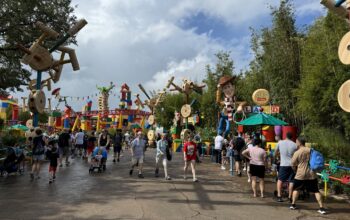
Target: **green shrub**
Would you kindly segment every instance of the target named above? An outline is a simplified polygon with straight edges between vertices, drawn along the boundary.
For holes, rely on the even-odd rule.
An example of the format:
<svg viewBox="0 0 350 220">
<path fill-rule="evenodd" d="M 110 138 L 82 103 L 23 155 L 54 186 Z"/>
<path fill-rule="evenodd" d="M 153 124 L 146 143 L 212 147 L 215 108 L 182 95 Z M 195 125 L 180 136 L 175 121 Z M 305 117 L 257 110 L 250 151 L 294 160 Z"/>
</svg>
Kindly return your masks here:
<svg viewBox="0 0 350 220">
<path fill-rule="evenodd" d="M 343 161 L 349 164 L 350 160 L 350 146 L 349 141 L 344 138 L 338 131 L 327 128 L 317 127 L 312 127 L 310 126 L 305 128 L 304 133 L 306 137 L 308 142 L 317 143 L 314 147 L 322 153 L 327 161 L 330 159 L 334 159 L 339 161 Z"/>
</svg>

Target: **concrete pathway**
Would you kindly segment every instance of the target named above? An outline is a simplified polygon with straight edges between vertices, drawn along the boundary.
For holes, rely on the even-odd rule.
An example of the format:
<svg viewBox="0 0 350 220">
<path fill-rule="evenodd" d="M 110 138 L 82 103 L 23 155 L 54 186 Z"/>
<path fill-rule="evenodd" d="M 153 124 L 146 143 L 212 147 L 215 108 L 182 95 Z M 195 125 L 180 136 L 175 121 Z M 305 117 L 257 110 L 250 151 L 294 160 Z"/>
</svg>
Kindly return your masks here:
<svg viewBox="0 0 350 220">
<path fill-rule="evenodd" d="M 73 160 L 70 167 L 59 168 L 56 183 L 48 185 L 48 164 L 45 164 L 41 179 L 30 182 L 28 171 L 24 176 L 12 176 L 5 178 L 0 178 L 0 219 L 202 219 L 248 219 L 265 220 L 275 219 L 284 220 L 297 219 L 301 220 L 312 219 L 350 219 L 350 204 L 327 200 L 327 206 L 331 214 L 322 216 L 316 212 L 317 206 L 311 198 L 308 202 L 301 201 L 298 205 L 301 209 L 294 211 L 289 210 L 289 203 L 277 204 L 272 197 L 274 183 L 267 183 L 268 191 L 265 198 L 252 198 L 250 187 L 245 177 L 230 177 L 227 171 L 221 171 L 217 165 L 211 163 L 207 157 L 203 163 L 197 165 L 199 182 L 194 184 L 190 179 L 184 180 L 182 174 L 182 154 L 176 153 L 173 160 L 170 164 L 169 170 L 173 180 L 169 181 L 154 177 L 154 150 L 149 150 L 146 155 L 144 179 L 140 179 L 134 174 L 131 178 L 128 173 L 130 162 L 129 153 L 125 153 L 120 162 L 113 164 L 110 158 L 107 163 L 107 171 L 103 173 L 96 173 L 89 175 L 88 170 L 89 165 L 80 159 Z"/>
</svg>

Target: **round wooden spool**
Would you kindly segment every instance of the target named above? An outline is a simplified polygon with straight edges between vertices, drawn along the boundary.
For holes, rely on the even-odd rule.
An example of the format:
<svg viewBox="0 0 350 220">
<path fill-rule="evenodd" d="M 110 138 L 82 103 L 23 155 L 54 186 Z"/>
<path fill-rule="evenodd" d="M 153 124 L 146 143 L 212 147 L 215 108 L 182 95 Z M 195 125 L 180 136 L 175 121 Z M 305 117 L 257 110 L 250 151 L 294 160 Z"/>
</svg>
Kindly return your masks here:
<svg viewBox="0 0 350 220">
<path fill-rule="evenodd" d="M 349 32 L 345 34 L 341 40 L 338 49 L 338 55 L 340 60 L 343 64 L 348 65 L 350 64 L 350 32 Z"/>
<path fill-rule="evenodd" d="M 47 49 L 36 43 L 34 43 L 29 50 L 31 51 L 31 54 L 30 55 L 26 55 L 22 58 L 25 60 L 26 60 L 30 67 L 38 71 L 45 71 L 49 69 L 50 69 L 53 63 L 53 58 L 52 56 Z"/>
<path fill-rule="evenodd" d="M 181 109 L 181 113 L 182 117 L 187 118 L 191 115 L 192 109 L 191 111 L 191 106 L 188 104 L 184 104 L 186 105 L 183 105 Z"/>
<path fill-rule="evenodd" d="M 268 104 L 270 100 L 270 97 L 269 92 L 265 89 L 258 89 L 255 91 L 254 92 L 252 96 L 252 99 L 254 103 L 261 106 L 264 105 Z"/>
<path fill-rule="evenodd" d="M 338 92 L 338 102 L 340 106 L 344 111 L 349 112 L 350 112 L 350 80 L 347 80 L 347 81 L 343 83 Z"/>
<path fill-rule="evenodd" d="M 147 134 L 147 136 L 149 141 L 153 141 L 155 137 L 155 133 L 154 130 L 149 130 Z"/>
<path fill-rule="evenodd" d="M 34 90 L 36 91 L 31 92 L 29 96 L 28 103 L 29 108 L 31 112 L 36 113 L 43 113 L 45 108 L 46 100 L 45 94 L 43 91 L 39 90 Z"/>
<path fill-rule="evenodd" d="M 187 141 L 191 133 L 192 132 L 188 129 L 184 129 L 182 130 L 180 135 L 182 140 Z"/>
<path fill-rule="evenodd" d="M 154 125 L 155 123 L 155 119 L 154 115 L 150 115 L 148 118 L 148 121 L 149 125 Z"/>
</svg>

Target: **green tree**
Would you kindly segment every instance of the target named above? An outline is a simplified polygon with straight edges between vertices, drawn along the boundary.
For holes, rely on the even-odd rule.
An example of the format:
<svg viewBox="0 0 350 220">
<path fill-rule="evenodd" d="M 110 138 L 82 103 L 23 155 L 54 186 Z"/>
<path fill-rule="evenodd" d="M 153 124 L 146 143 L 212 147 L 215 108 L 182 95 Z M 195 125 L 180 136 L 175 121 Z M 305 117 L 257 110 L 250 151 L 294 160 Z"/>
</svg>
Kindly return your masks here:
<svg viewBox="0 0 350 220">
<path fill-rule="evenodd" d="M 302 37 L 297 31 L 295 25 L 294 10 L 289 0 L 282 0 L 278 8 L 272 8 L 272 24 L 271 28 L 264 28 L 259 32 L 253 31 L 252 36 L 252 48 L 254 55 L 254 59 L 250 65 L 250 70 L 245 73 L 242 79 L 239 83 L 239 88 L 243 91 L 239 94 L 251 100 L 250 96 L 255 89 L 262 88 L 269 89 L 272 103 L 280 105 L 282 111 L 288 122 L 295 125 L 299 125 L 302 123 L 301 118 L 296 111 L 297 98 L 293 93 L 299 84 L 301 71 L 300 65 L 301 41 Z"/>
<path fill-rule="evenodd" d="M 304 43 L 302 54 L 302 69 L 301 82 L 299 88 L 296 92 L 298 99 L 298 111 L 302 114 L 309 129 L 318 128 L 331 129 L 343 135 L 349 140 L 350 136 L 350 115 L 342 110 L 339 106 L 337 100 L 337 92 L 342 83 L 349 79 L 350 67 L 343 64 L 339 61 L 338 54 L 338 48 L 339 42 L 342 37 L 348 30 L 348 24 L 340 18 L 331 13 L 325 17 L 321 18 L 309 27 Z"/>
<path fill-rule="evenodd" d="M 30 76 L 30 72 L 21 66 L 20 59 L 23 55 L 16 47 L 16 43 L 20 43 L 28 47 L 41 33 L 34 26 L 35 22 L 41 21 L 60 33 L 67 31 L 74 21 L 75 22 L 76 18 L 73 14 L 75 8 L 71 6 L 71 0 L 44 0 L 32 1 L 10 0 L 1 0 L 0 21 L 0 94 L 5 95 L 7 94 L 6 90 L 14 91 L 18 90 L 21 91 L 20 85 L 25 85 L 28 81 Z M 52 42 L 48 41 L 48 45 L 52 44 Z M 74 37 L 71 41 L 75 42 Z"/>
<path fill-rule="evenodd" d="M 170 129 L 173 123 L 174 113 L 176 111 L 180 112 L 181 108 L 184 103 L 184 95 L 179 93 L 169 93 L 171 94 L 166 94 L 166 95 L 163 102 L 159 104 L 156 108 L 156 115 L 157 123 L 167 129 Z"/>
</svg>

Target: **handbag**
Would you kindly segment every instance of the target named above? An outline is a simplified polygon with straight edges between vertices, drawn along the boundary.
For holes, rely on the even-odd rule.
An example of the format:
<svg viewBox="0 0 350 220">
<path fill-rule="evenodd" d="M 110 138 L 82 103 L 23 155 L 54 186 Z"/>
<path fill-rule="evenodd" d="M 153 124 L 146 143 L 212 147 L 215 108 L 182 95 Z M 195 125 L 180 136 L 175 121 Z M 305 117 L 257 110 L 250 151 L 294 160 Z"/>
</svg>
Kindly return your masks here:
<svg viewBox="0 0 350 220">
<path fill-rule="evenodd" d="M 168 146 L 166 149 L 166 157 L 168 161 L 171 161 L 172 159 L 172 155 L 170 151 L 170 149 Z"/>
</svg>

